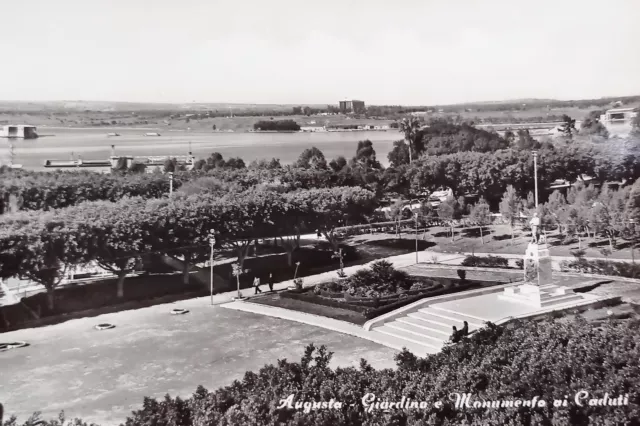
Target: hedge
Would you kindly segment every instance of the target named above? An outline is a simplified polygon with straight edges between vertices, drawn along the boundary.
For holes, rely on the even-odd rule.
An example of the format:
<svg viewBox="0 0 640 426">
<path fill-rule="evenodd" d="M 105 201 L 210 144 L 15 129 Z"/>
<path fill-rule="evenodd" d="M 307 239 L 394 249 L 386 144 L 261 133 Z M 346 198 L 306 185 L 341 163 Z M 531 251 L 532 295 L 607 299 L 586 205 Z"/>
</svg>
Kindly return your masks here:
<svg viewBox="0 0 640 426">
<path fill-rule="evenodd" d="M 595 260 L 579 259 L 577 260 L 561 262 L 561 270 L 565 271 L 570 270 L 586 273 L 606 275 L 617 276 L 632 278 L 640 277 L 640 265 L 628 262 L 619 262 L 604 260 Z"/>
<path fill-rule="evenodd" d="M 502 257 L 489 255 L 485 257 L 470 255 L 465 258 L 461 264 L 462 266 L 475 267 L 485 267 L 504 268 L 508 268 L 508 259 Z"/>
</svg>

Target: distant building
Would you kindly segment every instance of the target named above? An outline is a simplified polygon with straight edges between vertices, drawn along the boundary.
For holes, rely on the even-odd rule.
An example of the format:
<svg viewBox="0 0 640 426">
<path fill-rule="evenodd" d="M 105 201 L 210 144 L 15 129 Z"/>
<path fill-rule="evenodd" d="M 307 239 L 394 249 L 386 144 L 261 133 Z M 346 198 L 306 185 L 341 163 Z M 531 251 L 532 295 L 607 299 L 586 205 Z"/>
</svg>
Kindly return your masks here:
<svg viewBox="0 0 640 426">
<path fill-rule="evenodd" d="M 0 136 L 10 138 L 15 138 L 34 139 L 38 138 L 38 134 L 36 132 L 36 127 L 29 125 L 5 125 L 2 129 L 2 133 Z"/>
<path fill-rule="evenodd" d="M 600 121 L 609 132 L 611 136 L 618 136 L 622 137 L 626 136 L 631 132 L 633 119 L 637 116 L 638 112 L 637 109 L 631 108 L 618 108 L 607 110 L 604 114 L 600 116 Z"/>
<path fill-rule="evenodd" d="M 364 101 L 354 100 L 349 101 L 345 100 L 339 102 L 339 109 L 341 113 L 345 114 L 349 113 L 362 114 L 366 112 L 366 109 Z"/>
<path fill-rule="evenodd" d="M 325 127 L 321 126 L 301 126 L 300 129 L 300 131 L 305 132 L 321 132 L 326 131 Z"/>
<path fill-rule="evenodd" d="M 146 173 L 152 173 L 158 170 L 163 171 L 164 163 L 167 159 L 176 159 L 178 166 L 184 166 L 187 170 L 191 170 L 195 167 L 196 158 L 190 153 L 187 155 L 177 156 L 173 155 L 161 156 L 119 156 L 115 154 L 115 147 L 112 146 L 112 154 L 108 159 L 102 160 L 85 160 L 81 159 L 73 160 L 45 160 L 44 167 L 49 169 L 66 170 L 90 170 L 105 174 L 110 173 L 115 168 L 119 166 L 125 166 L 128 168 L 135 164 L 143 165 Z"/>
<path fill-rule="evenodd" d="M 636 117 L 638 113 L 635 108 L 620 108 L 616 109 L 612 109 L 608 110 L 604 114 L 600 116 L 600 122 L 619 122 L 632 121 Z"/>
</svg>

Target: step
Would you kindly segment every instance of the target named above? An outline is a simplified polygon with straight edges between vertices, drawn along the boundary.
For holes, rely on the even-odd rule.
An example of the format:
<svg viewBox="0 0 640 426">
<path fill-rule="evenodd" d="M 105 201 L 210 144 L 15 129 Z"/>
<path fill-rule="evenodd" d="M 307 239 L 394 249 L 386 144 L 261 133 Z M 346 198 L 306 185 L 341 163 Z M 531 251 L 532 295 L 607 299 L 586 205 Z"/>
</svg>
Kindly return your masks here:
<svg viewBox="0 0 640 426">
<path fill-rule="evenodd" d="M 419 344 L 411 342 L 399 337 L 374 330 L 370 330 L 372 341 L 377 341 L 382 344 L 400 351 L 404 348 L 418 356 L 424 356 L 427 354 L 431 354 L 439 352 L 440 348 Z"/>
<path fill-rule="evenodd" d="M 426 321 L 410 316 L 405 317 L 401 317 L 396 319 L 396 321 L 412 325 L 423 329 L 428 330 L 435 335 L 440 335 L 448 337 L 452 332 L 452 327 L 444 327 L 439 324 L 431 323 L 433 322 Z"/>
<path fill-rule="evenodd" d="M 428 329 L 423 328 L 404 322 L 394 321 L 385 325 L 392 328 L 413 334 L 420 338 L 429 343 L 434 342 L 442 342 L 448 340 L 448 336 L 443 334 L 438 333 Z"/>
<path fill-rule="evenodd" d="M 460 314 L 453 312 L 437 309 L 439 310 L 433 309 L 430 305 L 429 307 L 420 309 L 419 312 L 426 314 L 438 319 L 441 323 L 457 327 L 462 326 L 463 322 L 467 321 L 470 327 L 473 326 L 477 328 L 481 328 L 485 325 L 482 321 Z"/>
<path fill-rule="evenodd" d="M 432 315 L 427 312 L 416 311 L 408 314 L 407 316 L 413 318 L 417 319 L 421 321 L 427 322 L 435 328 L 448 332 L 452 328 L 451 321 L 444 318 Z"/>
<path fill-rule="evenodd" d="M 471 323 L 482 325 L 487 321 L 486 319 L 467 314 L 462 313 L 456 310 L 450 308 L 446 308 L 440 305 L 436 304 L 435 305 L 431 305 L 428 307 L 438 311 L 442 311 L 452 315 L 456 315 L 464 321 L 465 320 Z"/>
<path fill-rule="evenodd" d="M 574 301 L 578 301 L 583 299 L 581 295 L 573 293 L 569 294 L 562 295 L 545 298 L 539 300 L 517 295 L 513 296 L 500 295 L 499 297 L 503 300 L 506 300 L 518 303 L 520 303 L 539 308 L 565 304 Z"/>
<path fill-rule="evenodd" d="M 426 349 L 439 351 L 442 346 L 442 342 L 434 340 L 426 342 L 418 336 L 408 332 L 394 328 L 390 327 L 386 324 L 373 330 L 388 335 L 399 338 L 415 345 L 419 345 L 419 347 L 423 347 Z"/>
<path fill-rule="evenodd" d="M 542 307 L 565 304 L 570 302 L 575 301 L 583 300 L 582 296 L 578 294 L 568 294 L 566 295 L 557 296 L 551 299 L 542 301 Z"/>
</svg>

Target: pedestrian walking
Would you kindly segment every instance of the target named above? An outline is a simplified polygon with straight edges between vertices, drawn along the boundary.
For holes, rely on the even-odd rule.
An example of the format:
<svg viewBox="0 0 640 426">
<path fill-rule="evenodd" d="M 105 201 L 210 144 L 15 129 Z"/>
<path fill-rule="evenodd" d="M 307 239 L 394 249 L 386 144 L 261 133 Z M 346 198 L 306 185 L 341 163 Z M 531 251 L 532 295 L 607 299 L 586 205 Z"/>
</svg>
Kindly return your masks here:
<svg viewBox="0 0 640 426">
<path fill-rule="evenodd" d="M 273 292 L 273 277 L 272 273 L 270 273 L 268 283 L 270 293 L 271 292 Z"/>
<path fill-rule="evenodd" d="M 254 288 L 255 286 L 255 292 L 254 294 L 262 293 L 262 292 L 259 287 L 260 285 L 260 279 L 259 277 L 255 277 L 253 283 Z"/>
</svg>

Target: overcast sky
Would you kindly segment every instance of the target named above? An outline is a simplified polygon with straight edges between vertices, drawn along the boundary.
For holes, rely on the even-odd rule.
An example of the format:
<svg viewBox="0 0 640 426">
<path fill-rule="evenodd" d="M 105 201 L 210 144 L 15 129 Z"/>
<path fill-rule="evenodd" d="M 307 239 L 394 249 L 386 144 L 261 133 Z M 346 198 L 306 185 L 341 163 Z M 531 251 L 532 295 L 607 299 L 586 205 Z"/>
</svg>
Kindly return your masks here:
<svg viewBox="0 0 640 426">
<path fill-rule="evenodd" d="M 577 99 L 640 94 L 640 0 L 352 0 L 223 0 L 1 0 L 0 17 L 0 100 L 97 100 L 151 102 L 230 102 L 247 103 L 334 104 L 345 98 L 361 99 L 370 104 L 426 105 L 525 98 Z"/>
</svg>

